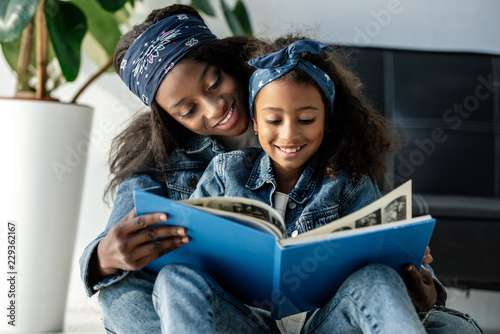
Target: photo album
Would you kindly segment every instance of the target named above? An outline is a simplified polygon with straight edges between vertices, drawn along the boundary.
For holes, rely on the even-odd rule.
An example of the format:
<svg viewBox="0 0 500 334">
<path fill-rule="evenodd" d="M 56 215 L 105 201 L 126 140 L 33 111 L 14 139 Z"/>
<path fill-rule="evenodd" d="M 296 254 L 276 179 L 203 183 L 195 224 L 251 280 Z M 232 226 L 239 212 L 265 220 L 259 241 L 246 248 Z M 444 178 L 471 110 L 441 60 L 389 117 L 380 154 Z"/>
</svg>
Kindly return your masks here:
<svg viewBox="0 0 500 334">
<path fill-rule="evenodd" d="M 410 180 L 374 202 L 351 214 L 295 237 L 286 238 L 284 221 L 280 214 L 270 206 L 259 201 L 235 197 L 218 197 L 179 201 L 175 201 L 139 190 L 134 190 L 134 195 L 137 215 L 158 212 L 168 213 L 168 221 L 160 224 L 182 226 L 187 229 L 190 242 L 148 264 L 144 269 L 156 273 L 169 263 L 183 263 L 195 266 L 209 274 L 225 289 L 247 305 L 259 307 L 270 311 L 275 319 L 321 307 L 332 297 L 346 278 L 357 270 L 371 263 L 380 263 L 390 266 L 403 276 L 403 265 L 411 263 L 419 269 L 436 222 L 431 216 L 411 218 L 411 182 Z"/>
</svg>

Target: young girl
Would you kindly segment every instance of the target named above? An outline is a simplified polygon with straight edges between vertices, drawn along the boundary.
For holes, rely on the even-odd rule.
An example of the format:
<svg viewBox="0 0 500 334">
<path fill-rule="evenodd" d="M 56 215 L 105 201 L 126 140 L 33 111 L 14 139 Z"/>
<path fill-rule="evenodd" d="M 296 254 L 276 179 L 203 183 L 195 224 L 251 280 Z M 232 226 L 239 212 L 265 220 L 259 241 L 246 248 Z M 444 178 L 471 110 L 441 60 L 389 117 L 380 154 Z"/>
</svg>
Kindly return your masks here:
<svg viewBox="0 0 500 334">
<path fill-rule="evenodd" d="M 207 169 L 192 197 L 221 196 L 238 196 L 258 199 L 283 211 L 287 225 L 287 237 L 293 236 L 337 219 L 361 208 L 380 197 L 380 192 L 373 182 L 385 171 L 383 157 L 390 150 L 392 141 L 383 118 L 362 102 L 341 82 L 341 75 L 330 60 L 329 47 L 313 41 L 300 40 L 279 51 L 253 60 L 249 63 L 258 68 L 250 80 L 250 109 L 253 114 L 253 126 L 262 148 L 246 149 L 216 156 Z M 337 86 L 333 82 L 340 82 Z"/>
<path fill-rule="evenodd" d="M 250 80 L 250 109 L 253 114 L 254 128 L 263 149 L 250 148 L 217 155 L 210 163 L 191 198 L 210 196 L 239 196 L 261 200 L 282 212 L 287 226 L 286 233 L 288 238 L 321 226 L 357 210 L 379 198 L 380 194 L 374 182 L 384 170 L 383 157 L 392 147 L 392 139 L 382 117 L 375 113 L 359 94 L 351 76 L 331 53 L 332 49 L 324 44 L 308 40 L 280 39 L 264 48 L 267 54 L 249 62 L 257 68 Z M 331 333 L 361 332 L 372 333 L 425 333 L 424 325 L 429 329 L 443 324 L 434 323 L 431 310 L 438 300 L 429 270 L 420 276 L 413 266 L 408 267 L 410 277 L 426 281 L 420 287 L 427 290 L 412 301 L 400 276 L 393 270 L 382 265 L 369 265 L 350 276 L 326 306 L 312 312 L 298 314 L 275 322 L 267 312 L 251 306 L 244 305 L 226 292 L 209 276 L 190 266 L 172 263 L 160 271 L 153 296 L 155 306 L 160 315 L 163 333 L 221 332 L 240 333 L 300 332 Z M 446 319 L 444 323 L 454 329 L 480 331 L 475 326 L 459 317 L 450 321 Z M 427 312 L 423 325 L 414 309 L 420 312 Z"/>
</svg>

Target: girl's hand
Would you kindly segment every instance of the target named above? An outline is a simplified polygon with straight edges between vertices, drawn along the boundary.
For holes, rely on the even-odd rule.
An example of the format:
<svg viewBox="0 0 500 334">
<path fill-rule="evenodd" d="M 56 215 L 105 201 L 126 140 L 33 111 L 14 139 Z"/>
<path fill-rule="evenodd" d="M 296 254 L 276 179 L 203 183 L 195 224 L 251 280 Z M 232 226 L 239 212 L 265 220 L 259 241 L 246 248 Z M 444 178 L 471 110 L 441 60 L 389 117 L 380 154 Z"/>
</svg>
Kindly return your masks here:
<svg viewBox="0 0 500 334">
<path fill-rule="evenodd" d="M 405 266 L 405 270 L 408 274 L 405 283 L 407 287 L 407 291 L 417 312 L 425 312 L 433 308 L 437 299 L 437 292 L 435 288 L 433 279 L 430 271 L 422 267 L 419 272 L 414 265 L 409 264 Z"/>
<path fill-rule="evenodd" d="M 431 254 L 430 255 L 430 250 L 429 246 L 427 246 L 425 254 L 423 259 L 423 263 L 421 263 L 425 265 L 433 262 L 433 258 Z"/>
<path fill-rule="evenodd" d="M 108 233 L 100 242 L 97 249 L 97 255 L 98 269 L 101 277 L 106 277 L 116 273 L 119 269 L 126 270 L 139 270 L 155 259 L 185 244 L 189 243 L 189 237 L 187 236 L 185 228 L 176 226 L 158 226 L 150 227 L 154 224 L 167 221 L 168 217 L 165 213 L 156 213 L 137 216 L 134 208 L 130 213 L 125 216 L 121 221 L 111 227 Z M 151 241 L 160 237 L 162 240 Z"/>
</svg>

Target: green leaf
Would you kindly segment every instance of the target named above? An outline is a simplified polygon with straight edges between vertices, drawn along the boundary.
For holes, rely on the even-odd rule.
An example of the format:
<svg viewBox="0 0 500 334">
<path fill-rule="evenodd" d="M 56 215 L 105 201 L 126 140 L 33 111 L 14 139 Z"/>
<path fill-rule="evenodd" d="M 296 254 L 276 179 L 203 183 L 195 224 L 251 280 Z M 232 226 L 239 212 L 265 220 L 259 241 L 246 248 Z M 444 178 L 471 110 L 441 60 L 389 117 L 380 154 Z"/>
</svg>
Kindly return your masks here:
<svg viewBox="0 0 500 334">
<path fill-rule="evenodd" d="M 249 16 L 246 8 L 242 0 L 238 0 L 233 11 L 238 20 L 246 35 L 253 35 L 253 33 Z"/>
<path fill-rule="evenodd" d="M 233 11 L 228 7 L 224 0 L 220 0 L 221 6 L 228 25 L 234 36 L 235 35 L 245 35 L 245 32 L 240 23 L 237 17 Z"/>
<path fill-rule="evenodd" d="M 114 13 L 108 12 L 92 1 L 86 0 L 74 0 L 71 2 L 81 9 L 87 20 L 88 31 L 92 36 L 94 41 L 102 47 L 106 53 L 108 59 L 101 60 L 97 59 L 93 59 L 101 66 L 107 62 L 109 58 L 113 57 L 116 46 L 121 37 L 121 32 Z"/>
<path fill-rule="evenodd" d="M 32 18 L 36 10 L 37 5 L 39 1 L 37 0 L 1 0 L 0 5 L 0 41 L 5 42 L 11 41 L 20 36 L 23 30 Z"/>
<path fill-rule="evenodd" d="M 11 68 L 16 73 L 18 77 L 23 74 L 17 73 L 17 67 L 22 37 L 23 36 L 19 36 L 18 38 L 9 42 L 1 43 L 2 47 L 2 51 L 5 58 L 7 62 Z M 33 45 L 30 60 L 30 66 L 26 75 L 25 80 L 26 82 L 30 82 L 33 84 L 31 80 L 32 78 L 36 77 L 36 40 L 33 40 Z M 48 62 L 51 63 L 55 56 L 53 49 L 49 44 L 49 57 Z M 34 87 L 28 88 L 22 86 L 22 90 L 35 90 Z M 48 73 L 49 77 L 49 80 L 53 80 L 50 73 Z M 19 81 L 23 81 L 21 77 Z"/>
<path fill-rule="evenodd" d="M 16 89 L 20 89 L 23 91 L 30 91 L 29 83 L 31 78 L 37 73 L 29 70 L 34 68 L 34 57 L 31 57 L 31 65 L 28 69 L 28 73 L 17 73 L 17 66 L 22 37 L 21 35 L 20 37 L 16 39 L 6 43 L 2 43 L 2 51 L 7 62 L 13 71 L 16 72 L 17 80 Z"/>
<path fill-rule="evenodd" d="M 86 34 L 82 44 L 82 48 L 85 54 L 100 68 L 101 68 L 108 63 L 111 57 L 107 53 L 102 46 L 96 39 L 93 34 Z M 111 67 L 107 72 L 113 72 L 115 68 Z"/>
<path fill-rule="evenodd" d="M 80 67 L 81 57 L 81 43 L 87 31 L 87 25 L 85 16 L 81 10 L 76 6 L 70 3 L 56 0 L 46 0 L 45 6 L 47 26 L 52 43 L 63 74 L 67 81 L 74 81 L 78 75 Z"/>
<path fill-rule="evenodd" d="M 192 6 L 196 8 L 197 10 L 202 12 L 210 16 L 215 16 L 215 12 L 212 6 L 209 1 L 210 0 L 191 0 L 192 4 Z"/>
<path fill-rule="evenodd" d="M 122 8 L 128 0 L 95 0 L 102 8 L 108 11 L 113 12 L 117 10 Z M 93 2 L 93 0 L 87 0 L 84 2 Z"/>
<path fill-rule="evenodd" d="M 133 16 L 134 12 L 134 4 L 133 0 L 131 3 L 130 0 L 128 4 L 127 4 L 122 8 L 114 13 L 116 20 L 121 24 L 128 24 L 128 19 Z"/>
<path fill-rule="evenodd" d="M 2 51 L 5 58 L 12 70 L 16 71 L 19 54 L 21 42 L 22 37 L 20 35 L 18 38 L 10 41 L 1 43 L 2 47 Z"/>
<path fill-rule="evenodd" d="M 8 42 L 0 43 L 2 47 L 2 51 L 7 62 L 13 71 L 17 71 L 18 60 L 20 51 L 21 45 L 22 36 L 20 36 L 16 39 Z M 36 67 L 36 41 L 37 40 L 33 39 L 33 44 L 31 52 L 30 61 L 30 65 L 34 70 Z M 54 56 L 54 55 L 51 49 L 49 47 L 49 63 Z M 36 34 L 36 31 L 33 32 Z"/>
</svg>

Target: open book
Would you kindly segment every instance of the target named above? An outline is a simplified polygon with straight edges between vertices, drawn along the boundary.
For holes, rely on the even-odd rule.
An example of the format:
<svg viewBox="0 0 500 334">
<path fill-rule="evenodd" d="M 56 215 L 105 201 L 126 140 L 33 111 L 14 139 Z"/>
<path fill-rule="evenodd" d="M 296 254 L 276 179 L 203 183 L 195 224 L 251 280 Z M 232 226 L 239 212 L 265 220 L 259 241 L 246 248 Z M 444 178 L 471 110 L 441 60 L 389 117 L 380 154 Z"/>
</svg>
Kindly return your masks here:
<svg viewBox="0 0 500 334">
<path fill-rule="evenodd" d="M 282 218 L 278 212 L 262 202 L 241 198 L 227 197 L 205 198 L 178 202 L 139 190 L 134 190 L 135 204 L 138 215 L 156 212 L 167 212 L 170 218 L 164 224 L 185 226 L 192 241 L 146 265 L 145 270 L 157 272 L 169 263 L 186 263 L 196 266 L 210 275 L 224 288 L 246 304 L 271 311 L 275 319 L 321 307 L 332 297 L 345 279 L 355 271 L 371 263 L 384 263 L 403 275 L 403 264 L 412 263 L 419 269 L 434 227 L 435 221 L 430 215 L 411 219 L 411 180 L 371 204 L 347 216 L 293 238 L 284 238 L 285 225 Z"/>
</svg>

